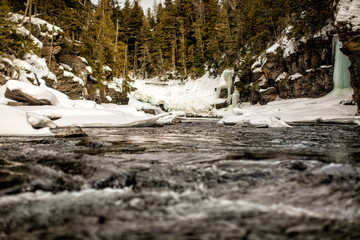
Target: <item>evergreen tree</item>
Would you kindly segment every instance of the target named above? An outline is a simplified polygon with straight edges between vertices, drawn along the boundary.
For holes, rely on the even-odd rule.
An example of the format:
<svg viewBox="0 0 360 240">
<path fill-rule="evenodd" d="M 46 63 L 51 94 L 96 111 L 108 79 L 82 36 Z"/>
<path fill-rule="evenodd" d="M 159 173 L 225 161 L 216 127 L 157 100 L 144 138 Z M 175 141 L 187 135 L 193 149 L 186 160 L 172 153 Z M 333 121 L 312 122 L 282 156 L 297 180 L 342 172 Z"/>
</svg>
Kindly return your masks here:
<svg viewBox="0 0 360 240">
<path fill-rule="evenodd" d="M 27 52 L 32 46 L 33 48 L 31 41 L 25 36 L 16 33 L 15 25 L 9 20 L 10 14 L 10 8 L 7 0 L 0 0 L 0 56 L 6 53 L 11 54 L 18 56 L 22 54 Z"/>
</svg>

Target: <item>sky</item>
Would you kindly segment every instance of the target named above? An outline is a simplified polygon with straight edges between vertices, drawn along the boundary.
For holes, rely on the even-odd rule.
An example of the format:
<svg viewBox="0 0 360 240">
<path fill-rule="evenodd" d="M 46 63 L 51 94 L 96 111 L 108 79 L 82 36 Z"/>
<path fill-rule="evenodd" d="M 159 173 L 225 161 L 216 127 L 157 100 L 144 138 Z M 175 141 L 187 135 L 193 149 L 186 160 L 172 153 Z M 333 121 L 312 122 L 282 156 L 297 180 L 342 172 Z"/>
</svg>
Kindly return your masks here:
<svg viewBox="0 0 360 240">
<path fill-rule="evenodd" d="M 141 5 L 143 8 L 145 12 L 148 8 L 153 8 L 154 1 L 155 1 L 160 4 L 161 0 L 140 0 Z M 97 4 L 98 0 L 91 0 L 92 3 Z M 124 0 L 117 0 L 121 3 L 119 4 L 122 4 L 126 1 Z M 131 3 L 134 0 L 130 0 Z"/>
</svg>

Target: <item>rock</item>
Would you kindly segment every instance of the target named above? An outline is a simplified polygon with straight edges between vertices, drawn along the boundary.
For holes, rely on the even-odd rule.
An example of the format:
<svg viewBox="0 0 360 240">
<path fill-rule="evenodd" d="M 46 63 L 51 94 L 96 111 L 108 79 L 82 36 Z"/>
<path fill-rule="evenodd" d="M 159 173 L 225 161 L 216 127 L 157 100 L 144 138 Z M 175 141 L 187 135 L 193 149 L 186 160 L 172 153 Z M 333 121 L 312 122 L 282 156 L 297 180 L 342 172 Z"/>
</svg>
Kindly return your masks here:
<svg viewBox="0 0 360 240">
<path fill-rule="evenodd" d="M 226 101 L 222 103 L 219 103 L 215 104 L 215 108 L 218 109 L 226 108 L 228 105 Z"/>
<path fill-rule="evenodd" d="M 83 131 L 81 127 L 75 126 L 71 127 L 67 127 L 63 129 L 56 134 L 56 137 L 63 138 L 73 138 L 82 137 L 86 137 L 89 135 Z"/>
<path fill-rule="evenodd" d="M 84 80 L 85 80 L 88 74 L 92 74 L 87 70 L 87 63 L 77 56 L 73 55 L 63 54 L 65 55 L 60 55 L 58 58 L 59 62 L 63 63 L 71 67 L 74 71 L 75 75 L 79 76 L 80 77 Z"/>
<path fill-rule="evenodd" d="M 155 115 L 156 115 L 155 110 L 153 109 L 144 109 L 143 111 L 148 114 Z"/>
<path fill-rule="evenodd" d="M 219 98 L 223 99 L 227 99 L 228 95 L 227 89 L 225 88 L 223 89 L 221 89 Z"/>
<path fill-rule="evenodd" d="M 356 103 L 358 108 L 357 111 L 360 115 L 360 30 L 356 31 L 356 32 L 351 30 L 347 28 L 349 26 L 338 26 L 339 32 L 339 37 L 342 42 L 342 47 L 341 51 L 347 56 L 349 57 L 351 64 L 349 68 L 350 74 L 350 82 L 353 89 L 354 90 L 353 99 Z"/>
<path fill-rule="evenodd" d="M 30 104 L 26 102 L 8 102 L 7 105 L 10 106 L 29 106 Z"/>
<path fill-rule="evenodd" d="M 27 112 L 28 122 L 35 128 L 43 128 L 47 127 L 51 128 L 55 128 L 58 126 L 49 118 L 39 114 Z"/>
<path fill-rule="evenodd" d="M 45 99 L 36 99 L 25 93 L 19 90 L 16 90 L 12 91 L 7 88 L 5 93 L 5 97 L 9 99 L 14 100 L 20 102 L 24 102 L 29 104 L 30 105 L 38 105 L 36 106 L 43 105 L 51 105 L 50 101 L 49 101 Z"/>
<path fill-rule="evenodd" d="M 263 105 L 271 101 L 273 101 L 277 98 L 278 94 L 278 92 L 276 88 L 275 87 L 271 87 L 267 89 L 261 89 L 257 92 L 259 92 L 259 102 L 262 106 Z"/>
<path fill-rule="evenodd" d="M 5 85 L 7 81 L 6 80 L 4 76 L 3 77 L 3 73 L 0 72 L 0 86 Z"/>
<path fill-rule="evenodd" d="M 84 87 L 77 82 L 74 81 L 72 77 L 66 77 L 62 75 L 61 75 L 57 77 L 58 80 L 56 84 L 54 84 L 55 89 L 65 94 L 71 99 L 80 99 L 83 97 Z"/>
</svg>

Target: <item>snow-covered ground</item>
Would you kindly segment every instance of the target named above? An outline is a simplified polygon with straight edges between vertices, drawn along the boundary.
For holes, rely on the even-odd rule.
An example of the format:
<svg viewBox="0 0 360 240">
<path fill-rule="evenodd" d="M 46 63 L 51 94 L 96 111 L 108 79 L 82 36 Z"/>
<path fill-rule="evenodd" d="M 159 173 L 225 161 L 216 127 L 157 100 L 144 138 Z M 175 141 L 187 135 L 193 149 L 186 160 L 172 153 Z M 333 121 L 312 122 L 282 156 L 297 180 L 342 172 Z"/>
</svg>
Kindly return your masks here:
<svg viewBox="0 0 360 240">
<path fill-rule="evenodd" d="M 190 80 L 184 84 L 177 81 L 168 83 L 140 80 L 135 81 L 135 86 L 139 89 L 131 95 L 130 105 L 125 106 L 110 104 L 99 105 L 94 102 L 85 100 L 71 100 L 65 95 L 44 85 L 36 86 L 29 83 L 12 80 L 0 88 L 0 135 L 22 135 L 26 136 L 53 135 L 49 128 L 71 126 L 94 127 L 114 127 L 147 126 L 159 123 L 164 124 L 173 120 L 178 115 L 194 115 L 208 117 L 224 117 L 221 122 L 227 124 L 236 124 L 241 126 L 270 127 L 287 127 L 289 122 L 306 121 L 327 121 L 360 123 L 360 118 L 355 116 L 356 106 L 343 104 L 351 102 L 352 89 L 347 89 L 334 91 L 325 97 L 314 99 L 296 99 L 286 100 L 280 99 L 262 106 L 243 103 L 236 108 L 230 107 L 218 110 L 213 105 L 225 100 L 219 99 L 215 89 L 223 84 L 221 78 L 213 78 L 206 75 L 196 80 Z M 13 101 L 4 97 L 5 89 L 19 90 L 37 99 L 45 99 L 51 102 L 52 106 L 6 106 L 6 104 Z M 164 108 L 170 111 L 178 111 L 168 114 L 150 115 L 138 110 L 149 108 L 163 103 Z M 148 101 L 144 103 L 137 100 Z"/>
<path fill-rule="evenodd" d="M 347 89 L 334 91 L 325 97 L 313 99 L 308 98 L 294 99 L 279 99 L 266 105 L 251 105 L 247 102 L 240 105 L 241 111 L 237 108 L 230 107 L 218 110 L 213 107 L 214 104 L 225 100 L 223 99 L 218 99 L 215 90 L 223 81 L 219 78 L 212 78 L 206 75 L 201 78 L 196 80 L 191 80 L 185 84 L 179 84 L 179 82 L 169 82 L 169 87 L 160 82 L 151 81 L 150 85 L 146 84 L 146 80 L 138 80 L 134 82 L 138 90 L 132 94 L 131 98 L 156 105 L 163 104 L 165 109 L 173 111 L 182 111 L 189 115 L 198 115 L 206 117 L 226 117 L 225 121 L 229 124 L 237 122 L 245 123 L 245 125 L 258 126 L 268 125 L 274 127 L 287 126 L 283 123 L 315 121 L 321 120 L 326 121 L 338 121 L 342 118 L 342 121 L 359 121 L 360 118 L 355 116 L 356 112 L 356 105 L 343 105 L 352 101 L 352 89 Z M 281 119 L 280 123 L 277 119 Z"/>
<path fill-rule="evenodd" d="M 147 103 L 158 106 L 162 105 L 166 111 L 184 111 L 187 115 L 196 116 L 198 115 L 203 116 L 213 116 L 211 111 L 212 109 L 212 104 L 223 102 L 225 101 L 217 98 L 216 90 L 221 80 L 220 78 L 209 77 L 207 73 L 204 76 L 196 80 L 189 80 L 184 83 L 180 81 L 159 82 L 154 79 L 148 80 L 136 80 L 134 85 L 137 89 L 131 96 L 131 98 Z"/>
</svg>

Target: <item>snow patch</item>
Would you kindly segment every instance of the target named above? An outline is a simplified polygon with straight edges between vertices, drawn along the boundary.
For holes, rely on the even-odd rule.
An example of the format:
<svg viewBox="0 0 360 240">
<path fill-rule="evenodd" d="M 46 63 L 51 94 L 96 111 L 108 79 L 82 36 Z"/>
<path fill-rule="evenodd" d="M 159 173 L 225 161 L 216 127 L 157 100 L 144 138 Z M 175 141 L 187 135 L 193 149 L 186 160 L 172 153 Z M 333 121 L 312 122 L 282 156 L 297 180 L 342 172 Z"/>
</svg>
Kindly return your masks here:
<svg viewBox="0 0 360 240">
<path fill-rule="evenodd" d="M 360 30 L 360 1 L 358 0 L 340 0 L 338 4 L 338 11 L 335 18 L 335 24 L 337 25 L 341 24 L 345 24 L 346 26 L 354 31 Z"/>
<path fill-rule="evenodd" d="M 299 73 L 297 73 L 295 74 L 290 76 L 289 79 L 290 81 L 298 79 L 303 77 L 303 75 Z"/>
<path fill-rule="evenodd" d="M 73 80 L 73 81 L 77 82 L 81 85 L 83 86 L 85 85 L 84 81 L 80 78 L 76 76 L 72 73 L 68 71 L 64 70 L 64 73 L 63 73 L 65 77 L 72 78 Z"/>
</svg>

